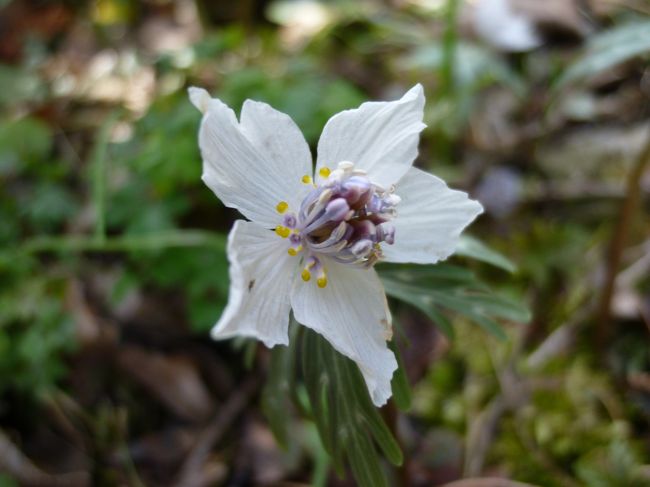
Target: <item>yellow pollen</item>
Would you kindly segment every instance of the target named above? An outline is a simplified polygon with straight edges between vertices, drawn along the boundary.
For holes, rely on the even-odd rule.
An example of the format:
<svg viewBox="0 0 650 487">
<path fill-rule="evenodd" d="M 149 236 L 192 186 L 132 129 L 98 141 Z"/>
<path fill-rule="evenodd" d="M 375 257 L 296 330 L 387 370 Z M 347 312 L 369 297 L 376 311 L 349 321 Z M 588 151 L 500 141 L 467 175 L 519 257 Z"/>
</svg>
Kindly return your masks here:
<svg viewBox="0 0 650 487">
<path fill-rule="evenodd" d="M 276 209 L 278 213 L 283 214 L 288 208 L 288 203 L 284 201 L 282 201 L 277 204 Z"/>
<path fill-rule="evenodd" d="M 290 234 L 291 232 L 289 228 L 279 225 L 275 228 L 275 233 L 279 236 L 283 238 L 287 238 Z"/>
<path fill-rule="evenodd" d="M 303 269 L 301 276 L 303 280 L 303 281 L 307 282 L 309 281 L 311 277 L 311 273 L 307 269 Z"/>
<path fill-rule="evenodd" d="M 304 175 L 301 180 L 303 184 L 311 184 L 312 182 L 312 177 L 308 175 Z"/>
<path fill-rule="evenodd" d="M 324 178 L 326 178 L 330 175 L 331 171 L 330 169 L 326 167 L 322 167 L 319 171 L 319 175 Z"/>
<path fill-rule="evenodd" d="M 288 254 L 292 256 L 296 256 L 303 248 L 302 245 L 298 245 L 297 247 L 290 247 L 288 250 Z"/>
<path fill-rule="evenodd" d="M 319 288 L 325 288 L 327 284 L 327 279 L 324 275 L 323 277 L 319 277 L 317 280 L 317 284 Z"/>
</svg>

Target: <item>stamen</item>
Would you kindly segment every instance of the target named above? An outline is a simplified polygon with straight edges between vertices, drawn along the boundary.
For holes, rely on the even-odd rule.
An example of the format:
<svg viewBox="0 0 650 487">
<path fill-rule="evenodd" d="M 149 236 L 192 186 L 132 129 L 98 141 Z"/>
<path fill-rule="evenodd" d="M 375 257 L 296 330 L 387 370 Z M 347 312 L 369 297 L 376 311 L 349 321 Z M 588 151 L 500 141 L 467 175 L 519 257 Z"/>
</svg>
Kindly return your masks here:
<svg viewBox="0 0 650 487">
<path fill-rule="evenodd" d="M 275 233 L 279 236 L 283 238 L 288 238 L 291 232 L 289 228 L 279 225 L 275 228 Z"/>
<path fill-rule="evenodd" d="M 283 220 L 283 225 L 291 229 L 293 229 L 296 227 L 297 221 L 296 217 L 293 213 L 289 213 L 284 215 Z"/>
<path fill-rule="evenodd" d="M 334 169 L 322 166 L 316 173 L 316 179 L 307 173 L 301 179 L 303 183 L 314 187 L 304 198 L 297 211 L 289 211 L 288 202 L 280 202 L 275 209 L 283 215 L 282 222 L 274 231 L 283 238 L 289 237 L 288 254 L 292 256 L 303 256 L 301 278 L 306 282 L 310 281 L 313 273 L 319 288 L 326 288 L 328 280 L 323 263 L 324 258 L 347 265 L 369 268 L 382 259 L 382 246 L 393 244 L 395 240 L 395 228 L 389 222 L 395 218 L 400 199 L 392 185 L 387 189 L 372 181 L 364 170 L 356 169 L 352 162 L 340 161 Z"/>
<path fill-rule="evenodd" d="M 282 214 L 287 210 L 289 206 L 287 202 L 286 201 L 282 201 L 278 203 L 276 207 L 276 211 L 281 214 Z"/>
<path fill-rule="evenodd" d="M 358 241 L 351 247 L 350 251 L 357 257 L 361 258 L 367 255 L 373 247 L 373 242 L 368 239 L 363 239 Z"/>
<path fill-rule="evenodd" d="M 297 247 L 290 247 L 287 252 L 291 256 L 295 256 L 300 252 L 303 250 L 303 249 L 302 245 L 298 245 Z"/>
<path fill-rule="evenodd" d="M 317 280 L 317 284 L 319 288 L 325 288 L 327 285 L 327 278 L 326 273 L 324 268 L 323 267 L 319 273 Z"/>
</svg>

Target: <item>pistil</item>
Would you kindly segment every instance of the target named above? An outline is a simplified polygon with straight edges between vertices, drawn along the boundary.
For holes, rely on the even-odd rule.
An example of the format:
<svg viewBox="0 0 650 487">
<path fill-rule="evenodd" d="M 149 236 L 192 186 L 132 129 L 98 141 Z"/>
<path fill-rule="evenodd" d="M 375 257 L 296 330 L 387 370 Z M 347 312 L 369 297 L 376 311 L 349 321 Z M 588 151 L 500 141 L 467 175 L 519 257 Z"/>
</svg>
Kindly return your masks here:
<svg viewBox="0 0 650 487">
<path fill-rule="evenodd" d="M 317 185 L 309 175 L 303 176 L 302 182 L 315 186 L 304 199 L 297 213 L 289 211 L 287 202 L 278 203 L 276 210 L 283 215 L 282 224 L 275 228 L 277 235 L 290 240 L 289 254 L 295 256 L 302 254 L 303 268 L 300 276 L 306 282 L 310 281 L 312 273 L 316 274 L 317 285 L 322 288 L 327 286 L 327 273 L 320 257 L 325 256 L 339 262 L 360 267 L 370 267 L 382 258 L 381 244 L 393 244 L 395 240 L 395 229 L 388 223 L 396 216 L 396 207 L 400 201 L 393 188 L 387 189 L 372 183 L 365 172 L 354 168 L 354 164 L 343 160 L 334 171 L 324 167 L 319 170 Z"/>
</svg>

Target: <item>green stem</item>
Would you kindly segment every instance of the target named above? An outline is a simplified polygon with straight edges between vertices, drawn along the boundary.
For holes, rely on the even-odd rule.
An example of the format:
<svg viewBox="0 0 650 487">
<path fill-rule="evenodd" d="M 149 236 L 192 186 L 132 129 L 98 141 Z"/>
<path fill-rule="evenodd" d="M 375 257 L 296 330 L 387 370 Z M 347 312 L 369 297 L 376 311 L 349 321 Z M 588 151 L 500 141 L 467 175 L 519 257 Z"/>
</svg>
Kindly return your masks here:
<svg viewBox="0 0 650 487">
<path fill-rule="evenodd" d="M 103 243 L 106 238 L 106 202 L 107 154 L 110 135 L 112 129 L 118 118 L 118 112 L 113 112 L 102 125 L 98 132 L 97 140 L 92 151 L 90 164 L 92 172 L 92 198 L 95 211 L 95 238 L 98 243 Z"/>
<path fill-rule="evenodd" d="M 120 252 L 161 250 L 169 248 L 186 247 L 216 247 L 220 249 L 225 249 L 226 239 L 223 235 L 212 232 L 197 230 L 188 230 L 184 231 L 173 231 L 155 234 L 111 237 L 100 240 L 89 236 L 41 237 L 37 237 L 26 242 L 21 247 L 19 251 L 32 254 L 54 252 Z"/>
</svg>

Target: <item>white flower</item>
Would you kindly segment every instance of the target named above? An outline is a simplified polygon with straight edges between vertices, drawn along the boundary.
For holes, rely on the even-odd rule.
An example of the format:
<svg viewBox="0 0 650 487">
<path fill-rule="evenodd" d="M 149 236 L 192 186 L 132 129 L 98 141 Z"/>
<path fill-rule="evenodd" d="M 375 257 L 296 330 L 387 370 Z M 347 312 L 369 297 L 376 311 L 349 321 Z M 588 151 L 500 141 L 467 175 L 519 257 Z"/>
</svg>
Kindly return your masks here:
<svg viewBox="0 0 650 487">
<path fill-rule="evenodd" d="M 392 326 L 385 293 L 373 265 L 379 261 L 431 264 L 449 256 L 457 245 L 459 234 L 483 209 L 463 192 L 450 190 L 441 179 L 411 166 L 416 156 L 423 115 L 424 97 L 422 86 L 417 85 L 395 102 L 366 102 L 357 109 L 342 112 L 329 119 L 320 138 L 315 173 L 309 146 L 290 117 L 261 102 L 245 101 L 239 122 L 233 110 L 201 89 L 189 88 L 190 100 L 204 113 L 198 138 L 203 160 L 203 180 L 226 206 L 236 208 L 251 221 L 238 220 L 229 235 L 230 293 L 227 306 L 211 335 L 218 339 L 241 335 L 255 337 L 270 347 L 288 344 L 288 327 L 291 308 L 297 321 L 324 336 L 334 348 L 358 364 L 376 406 L 383 405 L 391 395 L 391 378 L 397 367 L 395 356 L 385 343 L 392 337 Z"/>
<path fill-rule="evenodd" d="M 542 44 L 542 40 L 536 32 L 534 24 L 528 17 L 515 11 L 511 5 L 510 0 L 479 0 L 474 17 L 474 25 L 478 35 L 487 43 L 501 50 L 512 52 L 522 52 L 529 51 L 538 47 Z"/>
</svg>

